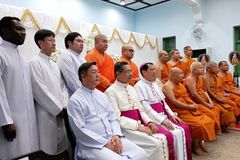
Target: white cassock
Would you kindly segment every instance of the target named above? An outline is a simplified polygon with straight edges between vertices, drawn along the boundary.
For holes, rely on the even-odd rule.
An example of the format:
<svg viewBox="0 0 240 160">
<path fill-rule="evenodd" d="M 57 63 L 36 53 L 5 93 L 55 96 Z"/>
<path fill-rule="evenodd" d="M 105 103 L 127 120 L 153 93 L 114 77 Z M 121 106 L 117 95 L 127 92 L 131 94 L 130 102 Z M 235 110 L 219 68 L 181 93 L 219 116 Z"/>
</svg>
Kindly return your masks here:
<svg viewBox="0 0 240 160">
<path fill-rule="evenodd" d="M 81 82 L 79 80 L 78 74 L 78 70 L 81 64 L 86 62 L 85 58 L 82 57 L 82 55 L 77 53 L 70 49 L 68 49 L 62 54 L 61 54 L 57 61 L 57 63 L 62 74 L 66 84 L 69 92 L 69 96 L 70 96 L 81 86 Z"/>
<path fill-rule="evenodd" d="M 113 111 L 108 99 L 106 95 L 97 89 L 91 90 L 87 88 L 82 85 L 71 97 L 69 101 L 69 108 L 68 112 L 70 125 L 77 139 L 77 145 L 75 149 L 75 159 L 100 160 L 147 160 L 147 156 L 143 149 L 134 144 L 134 143 L 123 137 L 121 131 L 119 122 Z M 103 146 L 115 135 L 120 135 L 123 146 L 123 150 L 122 154 L 118 154 Z"/>
<path fill-rule="evenodd" d="M 161 124 L 164 120 L 168 119 L 166 114 L 164 113 L 158 113 L 154 110 L 152 108 L 150 105 L 159 102 L 163 101 L 164 103 L 165 109 L 167 113 L 171 116 L 175 115 L 164 100 L 165 96 L 164 95 L 157 84 L 146 80 L 142 79 L 136 83 L 135 86 L 134 86 L 136 90 L 142 104 L 149 117 L 154 120 L 155 123 L 167 129 Z M 186 144 L 185 134 L 184 133 L 184 129 L 172 123 L 172 125 L 176 128 L 173 130 L 168 130 L 173 134 L 174 140 L 174 147 L 177 158 L 177 160 L 185 160 L 187 157 L 186 148 L 185 144 Z"/>
<path fill-rule="evenodd" d="M 12 159 L 19 156 L 35 151 L 39 149 L 38 140 L 37 123 L 35 110 L 33 100 L 32 89 L 29 70 L 28 65 L 24 58 L 18 51 L 17 46 L 9 42 L 3 41 L 0 45 L 0 127 L 5 125 L 14 123 L 16 126 L 16 138 L 11 142 L 9 142 L 5 139 L 1 128 L 0 129 L 0 159 Z"/>
<path fill-rule="evenodd" d="M 33 94 L 34 96 L 37 115 L 40 146 L 40 149 L 49 154 L 55 154 L 65 149 L 66 149 L 66 135 L 64 121 L 65 120 L 55 117 L 62 111 L 63 107 L 67 107 L 68 94 L 67 89 L 61 76 L 60 71 L 56 63 L 51 60 L 50 57 L 42 53 L 38 53 L 40 54 L 32 60 L 31 60 L 29 65 L 30 67 L 31 79 L 33 87 Z"/>
<path fill-rule="evenodd" d="M 116 80 L 105 92 L 107 95 L 115 112 L 117 116 L 120 121 L 121 127 L 123 128 L 123 132 L 126 136 L 129 139 L 139 146 L 143 148 L 147 153 L 149 158 L 149 160 L 165 160 L 168 155 L 167 143 L 165 135 L 161 134 L 153 134 L 153 136 L 150 136 L 145 133 L 138 131 L 138 126 L 140 122 L 130 118 L 123 116 L 121 116 L 121 112 L 130 110 L 134 109 L 138 109 L 140 113 L 141 117 L 146 124 L 152 121 L 149 117 L 145 112 L 140 102 L 137 94 L 134 88 L 128 84 L 124 84 Z"/>
</svg>

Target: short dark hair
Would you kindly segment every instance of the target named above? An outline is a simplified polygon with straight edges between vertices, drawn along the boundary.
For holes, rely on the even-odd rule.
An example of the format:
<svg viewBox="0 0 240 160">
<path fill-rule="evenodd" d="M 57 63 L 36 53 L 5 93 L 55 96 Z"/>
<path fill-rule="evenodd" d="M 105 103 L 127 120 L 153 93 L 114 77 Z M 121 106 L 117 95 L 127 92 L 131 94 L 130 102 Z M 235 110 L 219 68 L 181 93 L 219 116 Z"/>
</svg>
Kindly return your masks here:
<svg viewBox="0 0 240 160">
<path fill-rule="evenodd" d="M 178 49 L 173 49 L 172 51 L 171 49 L 170 55 L 173 55 L 174 52 L 179 51 Z"/>
<path fill-rule="evenodd" d="M 19 21 L 20 23 L 20 19 L 16 17 L 7 16 L 3 17 L 0 21 L 0 36 L 3 37 L 4 35 L 4 29 L 9 29 L 11 27 L 13 19 L 14 20 Z"/>
<path fill-rule="evenodd" d="M 220 67 L 225 63 L 227 63 L 227 61 L 220 61 L 218 64 L 219 68 Z"/>
<path fill-rule="evenodd" d="M 82 63 L 79 68 L 78 71 L 79 80 L 82 82 L 82 77 L 80 76 L 85 75 L 86 75 L 88 71 L 91 66 L 96 65 L 96 62 L 84 62 L 86 63 Z"/>
<path fill-rule="evenodd" d="M 64 39 L 66 49 L 70 48 L 69 47 L 68 42 L 69 41 L 73 42 L 75 39 L 75 38 L 79 36 L 82 37 L 82 35 L 80 33 L 76 32 L 72 32 L 66 35 L 68 36 L 65 37 L 65 41 Z"/>
<path fill-rule="evenodd" d="M 120 73 L 124 71 L 124 70 L 123 66 L 128 65 L 128 63 L 123 61 L 118 61 L 120 62 L 115 63 L 114 68 L 114 72 L 115 78 L 117 76 L 116 73 L 119 72 L 120 72 Z"/>
<path fill-rule="evenodd" d="M 185 53 L 186 51 L 187 50 L 190 48 L 192 47 L 190 46 L 185 46 L 183 50 L 184 50 Z"/>
<path fill-rule="evenodd" d="M 143 77 L 143 73 L 141 72 L 148 70 L 149 66 L 147 65 L 152 65 L 154 64 L 150 62 L 146 62 L 148 63 L 143 63 L 145 64 L 141 65 L 140 70 L 140 72 Z"/>
<path fill-rule="evenodd" d="M 52 37 L 50 36 L 55 37 L 55 34 L 51 31 L 46 29 L 43 29 L 39 30 L 35 33 L 34 38 L 35 42 L 40 49 L 40 47 L 38 43 L 39 40 L 44 40 L 44 38 L 48 37 Z"/>
</svg>

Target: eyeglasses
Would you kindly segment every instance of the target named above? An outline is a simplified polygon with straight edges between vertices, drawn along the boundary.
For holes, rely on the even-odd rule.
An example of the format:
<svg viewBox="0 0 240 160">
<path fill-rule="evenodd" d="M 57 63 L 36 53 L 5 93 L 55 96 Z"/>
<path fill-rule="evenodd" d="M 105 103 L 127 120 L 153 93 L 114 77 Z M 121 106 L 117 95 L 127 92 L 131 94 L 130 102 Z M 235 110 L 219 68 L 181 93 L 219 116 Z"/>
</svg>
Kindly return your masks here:
<svg viewBox="0 0 240 160">
<path fill-rule="evenodd" d="M 129 49 L 127 50 L 133 53 L 135 53 L 135 50 L 131 49 Z"/>
</svg>

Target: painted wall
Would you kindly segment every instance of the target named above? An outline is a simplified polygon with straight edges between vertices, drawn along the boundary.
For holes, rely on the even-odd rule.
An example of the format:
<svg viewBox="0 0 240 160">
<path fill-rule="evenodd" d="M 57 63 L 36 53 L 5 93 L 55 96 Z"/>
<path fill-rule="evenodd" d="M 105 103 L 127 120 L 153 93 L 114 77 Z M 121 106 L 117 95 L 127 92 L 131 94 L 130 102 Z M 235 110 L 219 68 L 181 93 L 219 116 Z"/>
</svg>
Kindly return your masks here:
<svg viewBox="0 0 240 160">
<path fill-rule="evenodd" d="M 135 31 L 135 12 L 128 10 L 124 8 L 103 2 L 99 0 L 0 0 L 0 3 L 12 5 L 27 8 L 32 10 L 57 16 L 62 16 L 69 19 L 88 22 L 95 23 L 111 27 L 123 29 L 133 31 Z"/>
<path fill-rule="evenodd" d="M 240 4 L 240 0 L 199 0 L 201 6 L 203 19 L 205 23 L 203 27 L 204 35 L 202 40 L 200 41 L 195 40 L 191 35 L 192 27 L 194 24 L 194 16 L 191 7 L 186 4 L 183 0 L 172 0 L 172 1 L 143 10 L 138 11 L 136 15 L 136 32 L 144 32 L 161 36 L 162 37 L 166 37 L 174 35 L 176 36 L 176 46 L 181 52 L 184 46 L 189 45 L 194 49 L 204 48 L 209 47 L 212 49 L 212 60 L 218 62 L 221 60 L 228 60 L 228 53 L 233 50 L 233 26 L 240 25 L 240 20 L 239 18 L 240 12 L 239 8 Z"/>
</svg>

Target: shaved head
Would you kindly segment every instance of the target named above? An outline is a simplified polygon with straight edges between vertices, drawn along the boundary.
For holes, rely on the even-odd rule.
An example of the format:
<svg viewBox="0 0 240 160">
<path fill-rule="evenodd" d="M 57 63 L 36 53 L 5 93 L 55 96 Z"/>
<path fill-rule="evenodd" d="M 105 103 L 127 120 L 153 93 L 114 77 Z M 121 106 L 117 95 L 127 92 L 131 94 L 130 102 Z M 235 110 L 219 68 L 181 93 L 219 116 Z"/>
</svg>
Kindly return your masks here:
<svg viewBox="0 0 240 160">
<path fill-rule="evenodd" d="M 218 63 L 216 63 L 212 61 L 208 62 L 206 65 L 206 69 L 207 71 L 212 68 L 218 65 L 216 64 Z"/>
<path fill-rule="evenodd" d="M 164 50 L 163 50 L 159 52 L 158 57 L 160 61 L 166 62 L 170 59 L 168 59 L 169 57 L 168 56 L 168 52 Z"/>
<path fill-rule="evenodd" d="M 104 34 L 100 34 L 96 35 L 94 39 L 96 45 L 99 41 L 100 41 L 104 39 L 108 39 L 107 38 Z"/>
<path fill-rule="evenodd" d="M 172 82 L 177 84 L 178 83 L 182 82 L 183 78 L 184 78 L 184 74 L 183 74 L 182 70 L 177 67 L 175 67 L 171 69 L 169 73 L 169 80 Z"/>
<path fill-rule="evenodd" d="M 194 72 L 194 70 L 199 69 L 197 68 L 202 67 L 202 64 L 199 62 L 195 62 L 191 64 L 190 69 L 191 72 Z"/>
</svg>

